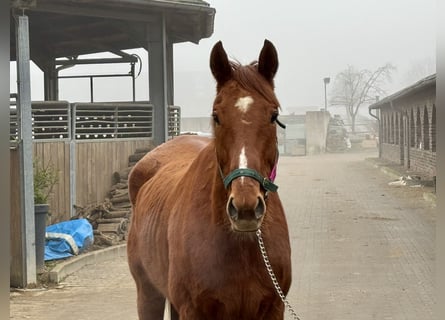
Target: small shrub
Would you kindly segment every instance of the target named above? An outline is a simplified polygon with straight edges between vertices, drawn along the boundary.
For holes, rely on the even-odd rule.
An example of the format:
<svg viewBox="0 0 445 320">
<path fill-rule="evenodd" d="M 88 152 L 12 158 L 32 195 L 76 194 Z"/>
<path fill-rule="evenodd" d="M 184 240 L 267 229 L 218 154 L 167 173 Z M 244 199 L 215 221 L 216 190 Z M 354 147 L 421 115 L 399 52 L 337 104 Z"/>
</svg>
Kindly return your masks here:
<svg viewBox="0 0 445 320">
<path fill-rule="evenodd" d="M 46 204 L 49 196 L 51 193 L 54 185 L 58 183 L 58 172 L 49 161 L 46 166 L 38 159 L 34 159 L 33 163 L 34 175 L 34 204 Z"/>
</svg>

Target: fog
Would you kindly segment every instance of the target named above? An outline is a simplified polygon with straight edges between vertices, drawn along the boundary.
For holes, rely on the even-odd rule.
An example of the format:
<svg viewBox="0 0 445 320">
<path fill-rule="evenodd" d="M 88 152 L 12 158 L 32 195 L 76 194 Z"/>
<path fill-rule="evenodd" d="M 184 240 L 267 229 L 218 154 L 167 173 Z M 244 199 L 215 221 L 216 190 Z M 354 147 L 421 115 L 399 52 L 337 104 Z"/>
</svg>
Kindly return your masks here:
<svg viewBox="0 0 445 320">
<path fill-rule="evenodd" d="M 435 66 L 435 1 L 413 0 L 408 1 L 394 0 L 368 0 L 276 1 L 255 1 L 213 0 L 210 4 L 216 8 L 215 31 L 212 37 L 201 41 L 199 47 L 189 44 L 177 45 L 175 55 L 176 85 L 175 90 L 176 96 L 175 103 L 183 107 L 183 114 L 193 116 L 209 114 L 214 91 L 214 83 L 208 70 L 208 58 L 210 50 L 216 41 L 221 40 L 229 56 L 246 63 L 258 57 L 264 38 L 273 42 L 279 53 L 280 65 L 276 80 L 276 91 L 284 113 L 293 109 L 302 110 L 317 110 L 324 105 L 324 77 L 331 77 L 331 83 L 327 86 L 328 96 L 336 74 L 346 68 L 348 64 L 353 65 L 360 69 L 374 69 L 389 62 L 398 68 L 387 88 L 388 94 L 396 91 L 418 79 L 407 75 L 413 66 L 420 64 L 427 64 Z"/>
<path fill-rule="evenodd" d="M 243 63 L 248 63 L 257 58 L 265 38 L 271 40 L 278 50 L 280 65 L 275 82 L 277 95 L 284 113 L 294 112 L 301 113 L 307 110 L 318 110 L 324 106 L 324 77 L 331 77 L 331 82 L 327 87 L 328 97 L 336 75 L 350 65 L 360 69 L 374 69 L 389 62 L 397 67 L 392 80 L 385 89 L 391 94 L 435 71 L 436 35 L 436 0 L 324 0 L 318 1 L 210 0 L 210 5 L 216 9 L 214 33 L 210 38 L 201 40 L 199 44 L 183 43 L 174 45 L 175 105 L 181 106 L 183 117 L 207 116 L 210 112 L 215 90 L 215 83 L 208 68 L 209 54 L 212 47 L 217 41 L 221 40 L 229 56 Z M 131 100 L 131 79 L 95 79 L 95 101 Z M 75 101 L 89 101 L 88 79 L 60 80 L 60 99 Z M 142 71 L 136 81 L 136 100 L 148 100 L 147 53 L 143 50 L 129 50 L 140 55 L 143 62 Z M 61 75 L 94 73 L 124 73 L 129 71 L 129 65 L 115 65 L 111 66 L 77 67 L 64 71 Z M 43 76 L 37 67 L 32 66 L 32 100 L 43 100 Z M 15 70 L 11 65 L 11 91 L 15 92 Z M 328 109 L 334 112 L 341 112 L 339 107 L 331 107 L 328 102 Z"/>
</svg>

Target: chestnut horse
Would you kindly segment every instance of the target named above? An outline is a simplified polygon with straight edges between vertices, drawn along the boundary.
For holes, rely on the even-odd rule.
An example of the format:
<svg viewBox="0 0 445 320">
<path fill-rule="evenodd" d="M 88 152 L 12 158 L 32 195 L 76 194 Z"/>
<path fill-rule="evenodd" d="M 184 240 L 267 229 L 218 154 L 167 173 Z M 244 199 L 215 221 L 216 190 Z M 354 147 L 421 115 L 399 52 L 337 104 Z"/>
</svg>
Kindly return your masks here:
<svg viewBox="0 0 445 320">
<path fill-rule="evenodd" d="M 256 231 L 260 229 L 269 255 L 269 259 L 282 291 L 287 294 L 291 281 L 290 242 L 285 214 L 273 181 L 278 159 L 276 122 L 280 105 L 274 93 L 274 77 L 278 68 L 277 52 L 272 43 L 265 39 L 258 61 L 245 66 L 229 61 L 220 41 L 212 49 L 210 60 L 211 71 L 217 82 L 217 91 L 212 111 L 214 138 L 194 136 L 180 136 L 154 149 L 136 164 L 129 177 L 129 188 L 133 211 L 127 246 L 129 266 L 137 287 L 137 303 L 139 320 L 162 319 L 166 297 L 172 305 L 172 318 L 185 320 L 218 319 L 274 320 L 284 318 L 284 306 L 265 267 L 257 242 Z"/>
</svg>

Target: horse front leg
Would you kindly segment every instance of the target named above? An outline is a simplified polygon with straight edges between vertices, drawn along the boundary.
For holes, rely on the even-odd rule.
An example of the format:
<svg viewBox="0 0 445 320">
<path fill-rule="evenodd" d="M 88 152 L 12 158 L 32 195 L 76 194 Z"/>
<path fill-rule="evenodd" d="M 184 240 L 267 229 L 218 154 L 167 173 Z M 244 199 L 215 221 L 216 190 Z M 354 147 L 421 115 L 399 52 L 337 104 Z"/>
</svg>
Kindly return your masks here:
<svg viewBox="0 0 445 320">
<path fill-rule="evenodd" d="M 165 304 L 165 298 L 155 286 L 153 285 L 141 264 L 139 259 L 133 257 L 136 255 L 129 255 L 129 265 L 130 271 L 135 281 L 136 286 L 138 319 L 141 320 L 159 320 L 163 319 Z"/>
<path fill-rule="evenodd" d="M 137 308 L 138 312 L 139 320 L 158 320 L 163 319 L 164 312 L 165 306 L 165 298 L 148 280 L 137 282 Z"/>
<path fill-rule="evenodd" d="M 168 305 L 166 305 L 168 309 L 166 313 L 167 317 L 168 320 L 180 320 L 179 315 L 178 313 L 172 304 L 167 300 L 166 299 L 166 303 L 168 303 Z"/>
</svg>

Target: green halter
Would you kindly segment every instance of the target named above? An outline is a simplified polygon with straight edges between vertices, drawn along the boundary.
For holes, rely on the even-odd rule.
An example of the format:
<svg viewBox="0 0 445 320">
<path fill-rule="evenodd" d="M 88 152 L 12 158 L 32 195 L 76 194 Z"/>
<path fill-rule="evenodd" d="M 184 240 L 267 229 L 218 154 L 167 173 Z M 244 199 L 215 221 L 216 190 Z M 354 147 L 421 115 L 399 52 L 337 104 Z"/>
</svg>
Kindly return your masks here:
<svg viewBox="0 0 445 320">
<path fill-rule="evenodd" d="M 249 177 L 254 179 L 258 181 L 263 188 L 268 191 L 275 192 L 277 191 L 278 187 L 277 185 L 276 185 L 270 180 L 264 177 L 259 173 L 255 170 L 247 168 L 238 168 L 229 173 L 225 178 L 223 176 L 223 181 L 225 188 L 227 188 L 233 180 L 239 177 Z"/>
</svg>

